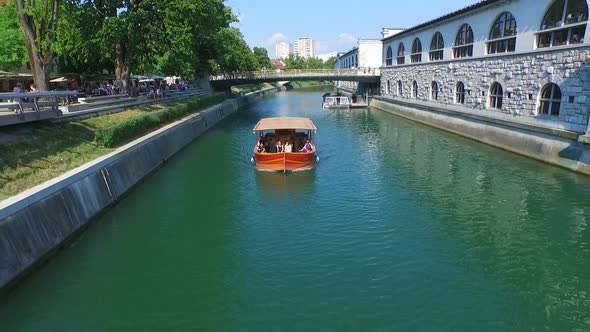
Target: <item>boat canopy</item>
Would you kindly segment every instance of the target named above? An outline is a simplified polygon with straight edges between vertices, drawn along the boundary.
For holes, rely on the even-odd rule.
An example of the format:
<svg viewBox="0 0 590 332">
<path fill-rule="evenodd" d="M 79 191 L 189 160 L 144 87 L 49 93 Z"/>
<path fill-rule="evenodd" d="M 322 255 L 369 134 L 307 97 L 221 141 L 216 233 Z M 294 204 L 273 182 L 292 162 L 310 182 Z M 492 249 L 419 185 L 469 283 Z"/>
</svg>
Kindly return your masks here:
<svg viewBox="0 0 590 332">
<path fill-rule="evenodd" d="M 317 131 L 317 129 L 313 122 L 309 118 L 299 117 L 274 117 L 272 118 L 264 118 L 259 121 L 254 128 L 253 131 L 261 131 L 281 129 L 310 130 Z"/>
</svg>

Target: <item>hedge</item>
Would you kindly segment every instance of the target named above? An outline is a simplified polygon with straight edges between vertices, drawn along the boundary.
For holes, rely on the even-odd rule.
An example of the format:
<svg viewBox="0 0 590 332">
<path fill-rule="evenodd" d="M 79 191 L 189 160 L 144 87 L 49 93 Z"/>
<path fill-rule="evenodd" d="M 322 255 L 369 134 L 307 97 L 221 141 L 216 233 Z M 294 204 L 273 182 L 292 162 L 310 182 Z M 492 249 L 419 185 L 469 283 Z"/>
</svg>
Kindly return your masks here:
<svg viewBox="0 0 590 332">
<path fill-rule="evenodd" d="M 224 100 L 225 96 L 213 96 L 209 97 L 201 97 L 194 100 L 190 100 L 185 104 L 172 107 L 165 110 L 141 115 L 129 118 L 109 127 L 102 128 L 98 128 L 95 133 L 95 141 L 100 145 L 108 148 L 117 146 L 147 133 L 153 129 L 181 118 L 191 113 L 197 112 L 203 109 L 218 103 Z"/>
</svg>

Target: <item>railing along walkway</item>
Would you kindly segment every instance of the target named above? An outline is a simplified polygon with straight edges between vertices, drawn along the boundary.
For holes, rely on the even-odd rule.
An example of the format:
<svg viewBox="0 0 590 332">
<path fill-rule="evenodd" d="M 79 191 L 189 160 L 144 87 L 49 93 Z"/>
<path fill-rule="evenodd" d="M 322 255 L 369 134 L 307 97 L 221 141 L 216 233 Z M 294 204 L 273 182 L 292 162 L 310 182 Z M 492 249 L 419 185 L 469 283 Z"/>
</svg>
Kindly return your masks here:
<svg viewBox="0 0 590 332">
<path fill-rule="evenodd" d="M 377 68 L 361 68 L 357 69 L 319 69 L 297 70 L 273 71 L 258 71 L 242 73 L 232 73 L 213 76 L 209 77 L 211 82 L 235 81 L 260 81 L 267 80 L 271 81 L 284 80 L 292 80 L 298 78 L 304 78 L 335 79 L 343 78 L 347 79 L 362 78 L 375 78 L 380 76 L 380 70 Z"/>
</svg>

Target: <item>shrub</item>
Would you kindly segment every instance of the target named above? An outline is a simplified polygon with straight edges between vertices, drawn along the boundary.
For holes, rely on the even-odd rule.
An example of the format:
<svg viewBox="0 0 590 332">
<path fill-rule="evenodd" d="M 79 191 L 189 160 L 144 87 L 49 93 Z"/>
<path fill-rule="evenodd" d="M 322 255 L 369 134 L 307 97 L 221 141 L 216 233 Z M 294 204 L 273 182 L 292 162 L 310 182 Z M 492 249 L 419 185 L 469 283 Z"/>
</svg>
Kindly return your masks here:
<svg viewBox="0 0 590 332">
<path fill-rule="evenodd" d="M 159 126 L 161 122 L 160 118 L 153 114 L 146 114 L 127 119 L 112 126 L 96 129 L 95 136 L 96 142 L 101 145 L 107 147 L 113 147 L 130 140 L 148 131 L 148 130 Z"/>
<path fill-rule="evenodd" d="M 189 100 L 184 104 L 179 105 L 160 111 L 147 114 L 144 114 L 126 119 L 112 126 L 97 129 L 95 133 L 95 141 L 100 145 L 107 147 L 114 147 L 129 141 L 146 133 L 152 129 L 177 120 L 189 114 L 194 113 L 221 102 L 226 98 L 223 96 L 208 96 Z"/>
</svg>

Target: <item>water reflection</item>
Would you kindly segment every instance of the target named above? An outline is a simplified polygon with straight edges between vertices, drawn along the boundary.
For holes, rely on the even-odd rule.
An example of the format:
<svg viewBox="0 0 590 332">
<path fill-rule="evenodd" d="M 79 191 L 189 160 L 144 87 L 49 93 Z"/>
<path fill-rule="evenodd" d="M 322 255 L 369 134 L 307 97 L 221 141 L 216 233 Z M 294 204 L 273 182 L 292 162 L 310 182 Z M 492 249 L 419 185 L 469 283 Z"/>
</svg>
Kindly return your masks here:
<svg viewBox="0 0 590 332">
<path fill-rule="evenodd" d="M 276 194 L 286 195 L 303 190 L 307 191 L 313 188 L 316 176 L 315 167 L 314 169 L 302 171 L 283 173 L 275 172 L 256 171 L 256 183 L 259 191 L 269 191 Z M 319 168 L 319 164 L 315 166 Z"/>
<path fill-rule="evenodd" d="M 590 216 L 590 180 L 585 177 L 542 165 L 537 162 L 499 151 L 483 145 L 418 126 L 403 119 L 374 111 L 373 117 L 378 120 L 380 144 L 393 168 L 402 170 L 404 191 L 413 193 L 417 200 L 428 203 L 423 206 L 436 216 L 431 225 L 451 239 L 460 239 L 468 246 L 464 256 L 455 257 L 456 262 L 470 269 L 478 269 L 495 274 L 497 278 L 526 301 L 532 310 L 545 313 L 544 327 L 552 329 L 590 330 L 590 272 L 588 243 L 590 236 L 586 222 Z M 542 166 L 544 175 L 540 177 L 536 170 Z M 496 157 L 493 163 L 488 161 L 490 153 Z M 474 253 L 478 259 L 468 259 Z M 364 130 L 364 124 L 358 128 Z"/>
</svg>

